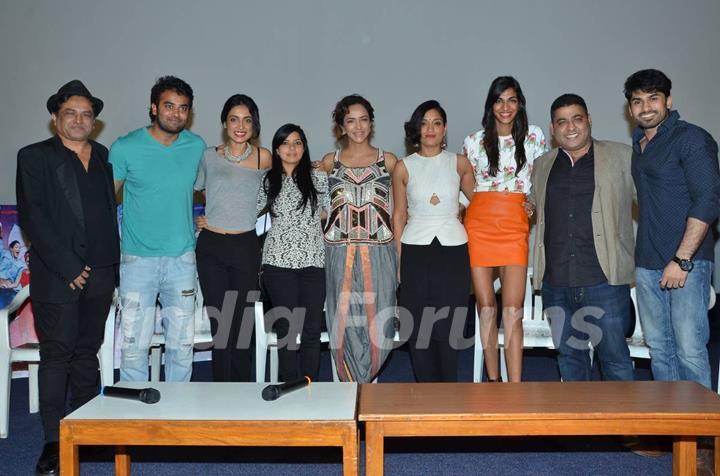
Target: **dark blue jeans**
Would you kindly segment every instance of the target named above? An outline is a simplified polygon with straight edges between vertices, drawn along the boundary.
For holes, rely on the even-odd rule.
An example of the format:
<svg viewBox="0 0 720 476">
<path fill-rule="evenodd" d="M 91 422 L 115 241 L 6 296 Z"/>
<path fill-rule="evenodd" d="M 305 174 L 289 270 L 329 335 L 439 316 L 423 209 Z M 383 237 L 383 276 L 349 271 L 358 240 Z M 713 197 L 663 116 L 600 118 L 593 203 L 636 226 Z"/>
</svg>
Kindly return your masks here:
<svg viewBox="0 0 720 476">
<path fill-rule="evenodd" d="M 591 344 L 599 361 L 601 374 L 604 380 L 633 380 L 633 367 L 625 337 L 630 315 L 630 291 L 628 285 L 613 286 L 605 283 L 593 286 L 581 287 L 558 287 L 543 283 L 542 292 L 543 310 L 550 322 L 554 343 L 558 351 L 558 362 L 561 376 L 564 381 L 574 381 L 591 380 L 592 368 L 589 351 L 589 344 Z"/>
</svg>

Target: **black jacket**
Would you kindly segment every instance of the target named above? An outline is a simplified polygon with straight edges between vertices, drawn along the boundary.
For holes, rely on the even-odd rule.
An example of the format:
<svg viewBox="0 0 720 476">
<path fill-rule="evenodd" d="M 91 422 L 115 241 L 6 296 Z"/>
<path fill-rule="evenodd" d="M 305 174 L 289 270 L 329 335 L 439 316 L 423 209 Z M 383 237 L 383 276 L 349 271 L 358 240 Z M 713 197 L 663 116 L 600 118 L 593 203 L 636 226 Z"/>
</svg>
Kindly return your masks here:
<svg viewBox="0 0 720 476">
<path fill-rule="evenodd" d="M 20 225 L 30 244 L 31 298 L 41 302 L 68 302 L 78 299 L 80 290 L 71 290 L 69 283 L 79 275 L 85 267 L 86 245 L 86 233 L 81 198 L 71 160 L 78 160 L 73 152 L 65 147 L 58 136 L 24 147 L 17 154 L 16 194 Z M 114 228 L 110 234 L 115 239 L 105 245 L 112 247 L 115 263 L 119 262 L 119 238 L 117 230 L 116 204 L 111 166 L 108 162 L 108 149 L 102 145 L 91 140 L 94 155 L 101 159 L 107 183 L 108 209 Z"/>
</svg>

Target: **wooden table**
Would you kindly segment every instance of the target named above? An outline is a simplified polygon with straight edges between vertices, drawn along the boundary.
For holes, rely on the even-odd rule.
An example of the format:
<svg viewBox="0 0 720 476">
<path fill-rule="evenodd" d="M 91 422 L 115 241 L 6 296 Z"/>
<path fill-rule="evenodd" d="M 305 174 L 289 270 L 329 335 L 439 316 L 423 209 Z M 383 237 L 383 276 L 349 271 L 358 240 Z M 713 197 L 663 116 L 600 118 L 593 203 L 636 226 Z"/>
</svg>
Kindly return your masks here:
<svg viewBox="0 0 720 476">
<path fill-rule="evenodd" d="M 451 436 L 670 435 L 674 437 L 673 450 L 673 475 L 694 475 L 696 468 L 696 436 L 714 436 L 716 448 L 720 448 L 720 397 L 694 382 L 669 382 L 639 381 L 635 382 L 542 382 L 487 384 L 458 383 L 444 384 L 366 384 L 361 386 L 358 420 L 365 422 L 366 456 L 367 475 L 372 476 L 384 474 L 384 437 Z M 715 472 L 720 475 L 720 451 L 716 451 Z"/>
<path fill-rule="evenodd" d="M 152 446 L 342 446 L 344 475 L 358 475 L 358 436 L 356 418 L 357 383 L 316 383 L 271 402 L 261 400 L 262 383 L 152 383 L 161 393 L 161 401 L 155 404 L 146 404 L 135 401 L 99 396 L 62 420 L 60 426 L 60 467 L 62 475 L 79 475 L 79 445 L 116 445 L 116 475 L 130 475 L 130 459 L 127 446 L 147 445 Z M 119 386 L 142 388 L 149 386 L 145 383 L 118 383 Z"/>
</svg>

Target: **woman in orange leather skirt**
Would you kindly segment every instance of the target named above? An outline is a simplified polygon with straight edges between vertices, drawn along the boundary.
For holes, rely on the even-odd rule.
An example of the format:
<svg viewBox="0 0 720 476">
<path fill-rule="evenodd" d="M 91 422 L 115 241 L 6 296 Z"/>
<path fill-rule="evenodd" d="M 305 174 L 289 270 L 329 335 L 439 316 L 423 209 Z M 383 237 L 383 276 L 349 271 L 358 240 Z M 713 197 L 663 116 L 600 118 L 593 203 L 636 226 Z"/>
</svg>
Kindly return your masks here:
<svg viewBox="0 0 720 476">
<path fill-rule="evenodd" d="M 467 231 L 472 280 L 479 313 L 481 339 L 484 351 L 488 381 L 500 381 L 498 351 L 497 305 L 493 283 L 498 273 L 502 284 L 502 312 L 508 373 L 509 381 L 521 381 L 523 337 L 522 320 L 528 258 L 529 211 L 525 207 L 526 196 L 530 189 L 530 177 L 534 160 L 546 151 L 545 140 L 540 127 L 528 124 L 524 96 L 518 82 L 513 77 L 498 77 L 492 83 L 488 91 L 482 123 L 484 129 L 465 138 L 463 148 L 474 169 L 476 183 L 475 192 L 465 218 L 465 226 Z"/>
</svg>

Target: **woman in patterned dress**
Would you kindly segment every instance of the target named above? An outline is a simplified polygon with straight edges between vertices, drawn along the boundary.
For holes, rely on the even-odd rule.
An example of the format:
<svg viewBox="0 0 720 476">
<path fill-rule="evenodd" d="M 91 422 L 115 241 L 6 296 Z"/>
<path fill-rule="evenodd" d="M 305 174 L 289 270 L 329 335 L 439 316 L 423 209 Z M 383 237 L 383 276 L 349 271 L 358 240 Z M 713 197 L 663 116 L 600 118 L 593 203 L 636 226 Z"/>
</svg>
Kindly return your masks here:
<svg viewBox="0 0 720 476">
<path fill-rule="evenodd" d="M 321 208 L 327 208 L 327 175 L 321 171 L 314 170 L 311 163 L 306 136 L 299 126 L 285 123 L 275 134 L 272 141 L 272 166 L 263 180 L 257 200 L 258 213 L 270 212 L 272 219 L 272 224 L 264 244 L 262 257 L 263 283 L 274 306 L 271 312 L 278 338 L 279 376 L 280 381 L 289 381 L 298 378 L 297 345 L 297 335 L 301 333 L 300 355 L 302 374 L 316 381 L 319 370 L 320 340 L 323 306 L 325 295 L 324 248 L 321 223 Z"/>
<path fill-rule="evenodd" d="M 340 99 L 333 112 L 334 132 L 341 148 L 324 156 L 320 166 L 329 176 L 330 211 L 324 233 L 326 248 L 326 320 L 330 335 L 332 353 L 340 380 L 366 383 L 373 380 L 392 348 L 396 279 L 396 260 L 391 222 L 391 174 L 397 160 L 395 156 L 371 145 L 370 141 L 373 131 L 374 109 L 366 99 L 358 95 L 350 95 Z"/>
<path fill-rule="evenodd" d="M 482 124 L 485 128 L 467 137 L 464 142 L 463 151 L 473 166 L 476 182 L 475 191 L 464 222 L 467 231 L 472 280 L 480 318 L 480 333 L 485 356 L 485 365 L 489 381 L 499 381 L 497 308 L 493 282 L 498 272 L 502 285 L 503 322 L 508 373 L 508 381 L 520 381 L 522 370 L 523 331 L 522 320 L 528 258 L 529 213 L 525 207 L 525 198 L 530 189 L 530 176 L 534 160 L 546 151 L 543 133 L 539 127 L 528 124 L 524 96 L 518 82 L 513 77 L 498 77 L 492 83 L 488 92 Z"/>
</svg>

